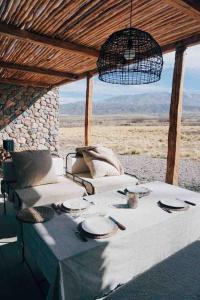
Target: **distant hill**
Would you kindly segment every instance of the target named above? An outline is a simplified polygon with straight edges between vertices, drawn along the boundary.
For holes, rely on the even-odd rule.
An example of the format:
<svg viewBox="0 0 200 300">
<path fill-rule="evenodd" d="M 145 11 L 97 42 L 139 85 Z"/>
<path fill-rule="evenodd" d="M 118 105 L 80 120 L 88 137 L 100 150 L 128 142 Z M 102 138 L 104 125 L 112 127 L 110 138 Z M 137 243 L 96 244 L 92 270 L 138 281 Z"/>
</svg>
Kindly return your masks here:
<svg viewBox="0 0 200 300">
<path fill-rule="evenodd" d="M 114 114 L 125 114 L 129 113 L 134 114 L 142 114 L 146 115 L 157 114 L 168 114 L 169 110 L 170 102 L 170 93 L 147 93 L 149 94 L 144 94 L 128 95 L 113 97 L 100 101 L 94 102 L 93 109 L 93 113 L 97 115 Z M 200 114 L 200 94 L 190 94 L 188 93 L 184 95 L 183 108 L 184 114 Z M 85 103 L 83 102 L 75 102 L 77 103 L 60 104 L 60 113 L 68 115 L 84 115 Z"/>
</svg>

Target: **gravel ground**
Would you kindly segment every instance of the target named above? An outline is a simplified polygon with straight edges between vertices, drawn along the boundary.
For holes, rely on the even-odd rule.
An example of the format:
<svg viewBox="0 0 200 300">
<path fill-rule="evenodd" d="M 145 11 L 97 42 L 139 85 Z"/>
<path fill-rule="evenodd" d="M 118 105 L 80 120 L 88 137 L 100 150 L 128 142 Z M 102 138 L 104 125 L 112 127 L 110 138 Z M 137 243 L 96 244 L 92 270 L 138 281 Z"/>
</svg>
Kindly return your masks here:
<svg viewBox="0 0 200 300">
<path fill-rule="evenodd" d="M 157 180 L 161 181 L 165 181 L 166 165 L 166 159 L 152 158 L 147 156 L 133 155 L 120 155 L 120 159 L 126 171 L 137 176 L 142 182 L 148 182 Z M 180 165 L 180 174 L 179 185 L 188 189 L 200 192 L 200 161 L 189 159 L 182 159 Z"/>
</svg>

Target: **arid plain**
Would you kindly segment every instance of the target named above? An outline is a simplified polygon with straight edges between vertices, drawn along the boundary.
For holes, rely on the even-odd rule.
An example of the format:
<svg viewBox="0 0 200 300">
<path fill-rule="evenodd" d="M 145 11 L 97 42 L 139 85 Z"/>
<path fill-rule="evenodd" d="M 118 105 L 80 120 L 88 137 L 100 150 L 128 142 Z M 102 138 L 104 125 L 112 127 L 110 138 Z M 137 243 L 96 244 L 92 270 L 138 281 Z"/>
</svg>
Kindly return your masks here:
<svg viewBox="0 0 200 300">
<path fill-rule="evenodd" d="M 103 144 L 113 149 L 119 154 L 146 155 L 151 157 L 166 158 L 167 152 L 168 124 L 167 117 L 161 116 L 162 117 L 155 116 L 123 115 L 113 115 L 111 116 L 94 116 L 92 128 L 92 144 Z M 72 150 L 77 146 L 83 145 L 84 139 L 84 119 L 80 116 L 60 116 L 60 133 L 59 137 L 60 141 L 60 149 L 63 154 Z M 187 118 L 183 118 L 182 122 L 181 145 L 181 157 L 200 160 L 200 118 L 189 116 Z"/>
</svg>

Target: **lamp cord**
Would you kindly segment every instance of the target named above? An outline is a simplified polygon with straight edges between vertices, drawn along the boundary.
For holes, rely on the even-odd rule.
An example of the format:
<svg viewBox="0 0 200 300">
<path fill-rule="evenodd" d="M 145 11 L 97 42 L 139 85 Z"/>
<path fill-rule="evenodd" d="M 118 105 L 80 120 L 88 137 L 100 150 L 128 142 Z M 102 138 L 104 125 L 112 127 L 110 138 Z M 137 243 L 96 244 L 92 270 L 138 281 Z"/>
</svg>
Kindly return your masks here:
<svg viewBox="0 0 200 300">
<path fill-rule="evenodd" d="M 132 0 L 130 0 L 130 8 L 131 6 L 130 13 L 130 29 L 132 26 Z"/>
</svg>

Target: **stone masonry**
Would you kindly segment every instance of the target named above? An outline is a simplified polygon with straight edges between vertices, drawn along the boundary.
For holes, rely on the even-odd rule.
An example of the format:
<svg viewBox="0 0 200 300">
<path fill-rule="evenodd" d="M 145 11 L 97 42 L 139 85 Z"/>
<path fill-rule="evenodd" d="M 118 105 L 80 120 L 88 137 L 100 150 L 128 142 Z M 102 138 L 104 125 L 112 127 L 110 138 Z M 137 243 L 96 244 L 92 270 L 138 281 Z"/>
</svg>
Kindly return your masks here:
<svg viewBox="0 0 200 300">
<path fill-rule="evenodd" d="M 50 90 L 45 88 L 27 87 L 5 84 L 0 84 L 0 145 L 1 147 L 4 139 L 13 139 L 15 143 L 15 150 L 36 149 L 50 149 L 53 153 L 58 151 L 59 109 L 59 93 L 57 88 Z"/>
</svg>

